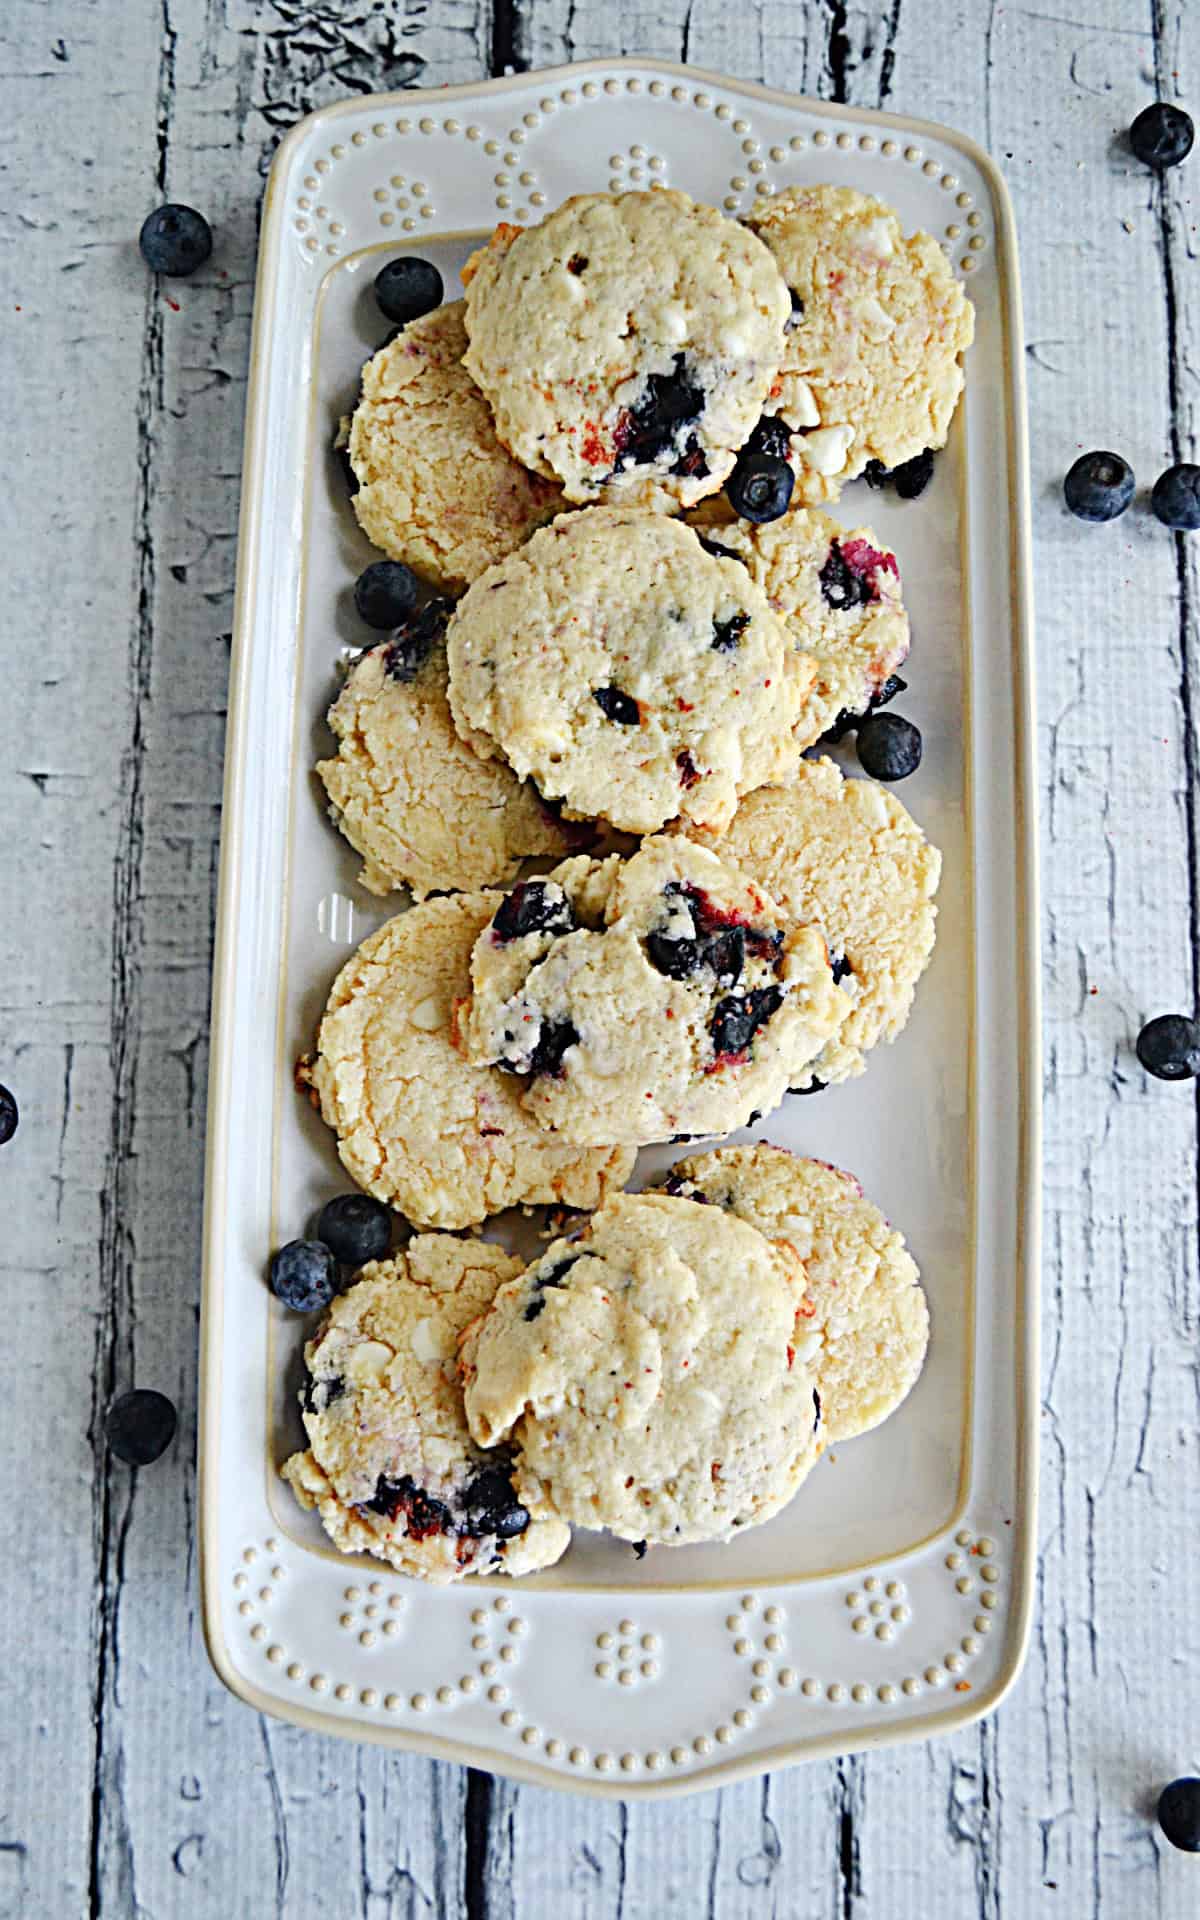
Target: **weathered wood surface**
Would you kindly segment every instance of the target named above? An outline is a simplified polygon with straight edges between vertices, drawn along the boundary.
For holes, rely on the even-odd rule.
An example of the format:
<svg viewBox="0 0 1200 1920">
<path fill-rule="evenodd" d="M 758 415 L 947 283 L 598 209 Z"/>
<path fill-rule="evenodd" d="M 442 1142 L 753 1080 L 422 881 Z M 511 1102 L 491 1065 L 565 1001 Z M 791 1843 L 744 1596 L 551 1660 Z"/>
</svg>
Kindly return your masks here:
<svg viewBox="0 0 1200 1920">
<path fill-rule="evenodd" d="M 1200 8 L 1186 0 L 1077 0 L 1057 10 L 979 0 L 614 0 L 607 7 L 557 0 L 129 0 L 104 7 L 14 0 L 0 14 L 5 160 L 1 540 L 8 567 L 0 1074 L 22 1100 L 23 1126 L 0 1166 L 7 1318 L 1 1643 L 8 1680 L 0 1816 L 0 1915 L 383 1916 L 896 1920 L 925 1914 L 1186 1920 L 1200 1911 L 1200 1866 L 1160 1845 L 1145 1813 L 1156 1782 L 1200 1765 L 1197 1107 L 1191 1092 L 1150 1085 L 1130 1061 L 1129 1040 L 1146 1013 L 1197 1001 L 1197 545 L 1168 537 L 1141 511 L 1096 534 L 1065 521 L 1056 486 L 1080 444 L 1121 447 L 1144 477 L 1197 450 L 1200 299 L 1194 205 L 1200 158 L 1159 184 L 1127 161 L 1114 136 L 1156 91 L 1200 107 Z M 1024 1680 L 995 1719 L 948 1741 L 629 1811 L 321 1740 L 255 1718 L 210 1673 L 197 1631 L 191 1450 L 209 968 L 242 418 L 258 192 L 278 131 L 343 91 L 460 81 L 493 71 L 616 52 L 657 53 L 819 94 L 948 120 L 987 142 L 1011 180 L 1023 239 L 1037 551 L 1047 1047 L 1044 1482 L 1038 1626 Z M 201 205 L 221 232 L 218 256 L 173 308 L 146 280 L 133 244 L 141 217 L 165 193 Z M 185 1433 L 170 1462 L 136 1480 L 106 1463 L 97 1416 L 134 1377 L 177 1398 Z"/>
</svg>

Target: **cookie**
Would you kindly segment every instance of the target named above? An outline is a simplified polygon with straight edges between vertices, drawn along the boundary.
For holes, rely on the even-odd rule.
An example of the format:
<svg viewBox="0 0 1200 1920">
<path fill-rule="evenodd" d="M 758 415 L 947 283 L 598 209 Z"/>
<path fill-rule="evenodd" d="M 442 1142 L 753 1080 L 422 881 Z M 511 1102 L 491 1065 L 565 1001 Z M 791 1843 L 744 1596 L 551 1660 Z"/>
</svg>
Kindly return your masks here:
<svg viewBox="0 0 1200 1920">
<path fill-rule="evenodd" d="M 906 1023 L 918 981 L 933 952 L 941 856 L 892 792 L 867 779 L 846 779 L 831 760 L 801 761 L 788 783 L 747 797 L 726 834 L 705 840 L 724 859 L 734 864 L 776 899 L 786 913 L 820 926 L 852 1009 L 820 1055 L 812 1059 L 793 1085 L 802 1090 L 861 1074 L 869 1048 L 895 1038 Z"/>
<path fill-rule="evenodd" d="M 767 524 L 755 525 L 739 520 L 706 525 L 702 531 L 710 551 L 727 552 L 740 559 L 792 636 L 795 645 L 816 663 L 816 678 L 802 709 L 796 732 L 797 744 L 808 747 L 829 731 L 836 735 L 856 718 L 882 704 L 899 689 L 894 679 L 909 653 L 911 627 L 902 601 L 899 567 L 894 553 L 867 526 L 848 531 L 819 510 L 797 509 Z"/>
<path fill-rule="evenodd" d="M 338 755 L 317 764 L 336 824 L 362 858 L 361 885 L 378 895 L 406 885 L 418 901 L 430 892 L 502 886 L 515 879 L 526 856 L 563 855 L 585 830 L 560 820 L 531 785 L 520 783 L 501 759 L 482 759 L 456 732 L 448 704 L 446 656 L 437 620 L 427 609 L 408 630 L 362 654 L 350 669 L 343 688 L 327 719 L 338 741 Z"/>
<path fill-rule="evenodd" d="M 906 237 L 895 212 L 884 203 L 845 186 L 793 187 L 754 205 L 747 223 L 772 250 L 795 305 L 770 410 L 793 429 L 788 451 L 796 476 L 795 502 L 812 504 L 837 499 L 844 484 L 876 460 L 889 470 L 944 442 L 963 387 L 962 357 L 973 338 L 974 314 L 945 254 L 933 236 L 920 231 Z"/>
<path fill-rule="evenodd" d="M 524 465 L 561 481 L 567 498 L 676 508 L 719 490 L 763 408 L 784 348 L 789 297 L 769 250 L 743 226 L 673 190 L 575 196 L 530 230 L 503 224 L 465 268 L 467 368 L 491 403 L 499 438 Z"/>
<path fill-rule="evenodd" d="M 805 1332 L 797 1354 L 816 1369 L 825 1444 L 852 1438 L 878 1425 L 903 1401 L 920 1374 L 929 1340 L 929 1312 L 917 1269 L 902 1236 L 864 1196 L 854 1176 L 816 1160 L 798 1158 L 783 1149 L 760 1143 L 724 1148 L 679 1162 L 668 1179 L 666 1191 L 704 1200 L 737 1216 L 800 1257 L 807 1277 Z"/>
<path fill-rule="evenodd" d="M 566 1139 L 644 1144 L 683 1134 L 724 1134 L 774 1107 L 834 1036 L 851 1003 L 835 983 L 824 938 L 816 928 L 793 923 L 764 891 L 714 854 L 680 836 L 651 838 L 630 860 L 573 861 L 509 895 L 476 942 L 471 964 L 473 997 L 463 1031 L 468 1054 L 524 1079 L 524 1106 L 537 1122 Z"/>
<path fill-rule="evenodd" d="M 363 533 L 389 556 L 405 563 L 444 592 L 458 594 L 483 571 L 521 545 L 532 531 L 562 509 L 562 492 L 555 483 L 517 463 L 498 441 L 486 400 L 461 362 L 467 346 L 462 302 L 456 300 L 412 322 L 366 363 L 348 440 L 349 457 L 358 485 L 352 504 Z"/>
<path fill-rule="evenodd" d="M 732 816 L 738 796 L 778 776 L 796 757 L 792 732 L 816 669 L 796 648 L 741 564 L 705 552 L 695 531 L 679 521 L 638 509 L 598 508 L 561 517 L 475 583 L 458 605 L 447 631 L 451 708 L 460 732 L 494 740 L 516 772 L 577 817 L 601 817 L 630 832 L 647 833 L 676 818 L 719 826 Z"/>
<path fill-rule="evenodd" d="M 483 1446 L 509 1441 L 515 1450 L 514 1483 L 522 1497 L 526 1483 L 573 1525 L 608 1530 L 629 1541 L 670 1545 L 724 1538 L 767 1519 L 787 1502 L 819 1456 L 814 1372 L 798 1358 L 805 1300 L 803 1268 L 788 1249 L 732 1216 L 678 1197 L 618 1195 L 593 1217 L 578 1240 L 557 1240 L 531 1268 L 499 1289 L 490 1312 L 467 1333 L 462 1350 L 466 1410 L 472 1436 Z"/>
<path fill-rule="evenodd" d="M 303 1507 L 317 1509 L 327 1533 L 342 1553 L 372 1553 L 406 1574 L 442 1584 L 476 1572 L 520 1574 L 555 1563 L 567 1548 L 570 1530 L 549 1508 L 526 1468 L 519 1498 L 512 1485 L 512 1455 L 502 1448 L 485 1453 L 469 1437 L 457 1367 L 457 1340 L 467 1325 L 488 1309 L 499 1286 L 520 1272 L 521 1263 L 487 1242 L 433 1234 L 415 1237 L 401 1255 L 364 1268 L 353 1287 L 334 1301 L 304 1352 L 308 1376 L 300 1401 L 309 1448 L 292 1456 L 281 1469 Z"/>
<path fill-rule="evenodd" d="M 467 1061 L 457 1043 L 458 1016 L 470 992 L 470 952 L 501 901 L 497 894 L 471 893 L 430 900 L 392 919 L 367 939 L 342 969 L 334 984 L 318 1036 L 316 1056 L 304 1069 L 328 1125 L 336 1132 L 341 1159 L 359 1186 L 394 1207 L 416 1225 L 461 1228 L 517 1204 L 553 1204 L 590 1210 L 623 1184 L 632 1169 L 633 1153 L 606 1145 L 587 1150 L 550 1138 L 523 1109 L 518 1082 Z"/>
</svg>

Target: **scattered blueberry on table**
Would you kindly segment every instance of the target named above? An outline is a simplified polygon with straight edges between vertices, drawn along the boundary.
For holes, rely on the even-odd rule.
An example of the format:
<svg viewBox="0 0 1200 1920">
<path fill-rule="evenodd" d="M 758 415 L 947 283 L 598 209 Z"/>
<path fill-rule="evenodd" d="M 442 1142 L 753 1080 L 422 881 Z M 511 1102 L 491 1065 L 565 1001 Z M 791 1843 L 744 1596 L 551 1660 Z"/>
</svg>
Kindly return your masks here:
<svg viewBox="0 0 1200 1920">
<path fill-rule="evenodd" d="M 359 617 L 370 627 L 377 630 L 388 630 L 401 626 L 409 619 L 416 605 L 417 581 L 410 568 L 401 562 L 383 559 L 370 565 L 359 575 L 354 588 L 354 601 Z"/>
<path fill-rule="evenodd" d="M 1151 509 L 1160 522 L 1175 531 L 1195 531 L 1200 529 L 1200 465 L 1181 463 L 1167 469 L 1156 481 L 1151 494 Z"/>
<path fill-rule="evenodd" d="M 758 524 L 776 520 L 788 509 L 794 487 L 794 475 L 787 459 L 768 453 L 752 453 L 739 458 L 726 484 L 725 490 L 728 501 L 740 518 Z"/>
<path fill-rule="evenodd" d="M 1190 1852 L 1200 1852 L 1200 1777 L 1181 1777 L 1171 1782 L 1163 1789 L 1157 1804 L 1157 1817 L 1160 1828 L 1167 1840 L 1178 1849 Z"/>
<path fill-rule="evenodd" d="M 1130 144 L 1136 157 L 1148 166 L 1160 170 L 1180 164 L 1190 153 L 1194 139 L 1194 127 L 1191 117 L 1182 109 L 1170 103 L 1156 102 L 1146 108 L 1135 118 L 1129 131 Z"/>
<path fill-rule="evenodd" d="M 1133 496 L 1134 472 L 1122 456 L 1110 451 L 1093 451 L 1080 456 L 1071 466 L 1064 481 L 1064 494 L 1067 506 L 1076 517 L 1092 523 L 1101 523 L 1114 519 L 1126 510 Z"/>
<path fill-rule="evenodd" d="M 319 1215 L 316 1232 L 317 1238 L 342 1266 L 357 1268 L 385 1257 L 391 1246 L 392 1217 L 390 1211 L 381 1201 L 362 1193 L 347 1193 L 329 1201 Z"/>
<path fill-rule="evenodd" d="M 927 449 L 891 469 L 885 468 L 881 461 L 874 459 L 868 461 L 863 475 L 868 486 L 876 490 L 892 487 L 900 499 L 909 500 L 919 497 L 930 483 L 934 468 L 934 450 Z"/>
<path fill-rule="evenodd" d="M 212 252 L 213 238 L 211 227 L 203 215 L 187 205 L 170 203 L 153 210 L 140 229 L 139 246 L 146 263 L 154 272 L 173 277 L 185 277 L 193 273 L 207 261 Z"/>
<path fill-rule="evenodd" d="M 120 1396 L 109 1408 L 105 1418 L 105 1435 L 110 1452 L 130 1466 L 146 1466 L 157 1460 L 171 1444 L 177 1430 L 177 1414 L 174 1404 L 162 1393 L 148 1389 L 134 1389 Z"/>
<path fill-rule="evenodd" d="M 920 766 L 922 755 L 922 736 L 916 725 L 892 712 L 873 712 L 860 722 L 857 731 L 857 754 L 863 769 L 871 778 L 884 782 L 893 782 L 910 776 Z"/>
<path fill-rule="evenodd" d="M 1141 1029 L 1136 1042 L 1136 1055 L 1143 1067 L 1156 1078 L 1171 1081 L 1193 1079 L 1200 1075 L 1200 1025 L 1193 1019 L 1180 1015 L 1166 1014 L 1152 1019 Z"/>
<path fill-rule="evenodd" d="M 444 288 L 442 276 L 433 264 L 418 257 L 402 256 L 388 262 L 375 277 L 374 286 L 376 300 L 385 317 L 399 325 L 406 324 L 441 306 Z"/>
<path fill-rule="evenodd" d="M 269 1283 L 272 1291 L 283 1305 L 294 1311 L 307 1314 L 328 1306 L 338 1290 L 337 1262 L 330 1248 L 318 1240 L 295 1240 L 280 1248 L 272 1257 L 269 1270 Z"/>
<path fill-rule="evenodd" d="M 15 1097 L 6 1086 L 0 1085 L 0 1145 L 6 1144 L 16 1132 L 19 1121 L 19 1111 Z"/>
</svg>

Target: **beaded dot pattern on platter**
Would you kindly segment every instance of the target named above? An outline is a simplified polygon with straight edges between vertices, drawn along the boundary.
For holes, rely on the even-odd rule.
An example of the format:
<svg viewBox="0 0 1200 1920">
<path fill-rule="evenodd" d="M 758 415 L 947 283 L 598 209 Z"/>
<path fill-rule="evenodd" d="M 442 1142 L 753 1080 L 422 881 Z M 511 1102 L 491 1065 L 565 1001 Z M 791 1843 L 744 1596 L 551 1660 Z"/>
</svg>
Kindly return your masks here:
<svg viewBox="0 0 1200 1920">
<path fill-rule="evenodd" d="M 809 132 L 760 134 L 750 104 L 726 99 L 717 91 L 659 77 L 615 76 L 567 85 L 493 124 L 437 111 L 431 95 L 415 94 L 410 109 L 375 121 L 335 140 L 311 160 L 294 203 L 293 227 L 303 253 L 336 259 L 368 238 L 347 230 L 358 224 L 347 209 L 332 209 L 339 166 L 364 148 L 380 154 L 370 201 L 376 227 L 399 237 L 431 229 L 438 215 L 434 187 L 439 152 L 449 139 L 487 170 L 488 198 L 497 215 L 520 224 L 539 219 L 555 203 L 529 149 L 555 114 L 596 109 L 631 96 L 646 95 L 648 138 L 607 150 L 593 186 L 614 191 L 668 184 L 669 154 L 656 148 L 650 125 L 670 127 L 654 117 L 683 107 L 713 117 L 730 146 L 732 163 L 721 205 L 736 216 L 799 176 L 813 178 L 813 159 L 819 159 L 821 176 L 837 180 L 839 161 L 857 154 L 918 172 L 946 196 L 950 217 L 939 224 L 941 245 L 964 277 L 978 271 L 989 244 L 982 216 L 951 165 L 923 146 L 885 134 L 821 123 Z"/>
</svg>

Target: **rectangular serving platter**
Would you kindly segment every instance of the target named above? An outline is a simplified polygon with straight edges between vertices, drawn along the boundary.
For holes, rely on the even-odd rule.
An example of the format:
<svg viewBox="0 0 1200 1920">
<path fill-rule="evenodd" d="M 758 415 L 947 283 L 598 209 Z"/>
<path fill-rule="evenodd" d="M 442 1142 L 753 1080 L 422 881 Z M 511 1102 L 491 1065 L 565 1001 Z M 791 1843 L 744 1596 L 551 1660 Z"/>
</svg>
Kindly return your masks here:
<svg viewBox="0 0 1200 1920">
<path fill-rule="evenodd" d="M 205 1635 L 216 1671 L 245 1702 L 297 1722 L 567 1788 L 629 1797 L 695 1790 L 796 1760 L 941 1733 L 993 1708 L 1019 1672 L 1031 1616 L 1036 1488 L 1040 1076 L 1029 532 L 1019 287 L 1011 207 L 997 169 L 976 146 L 947 128 L 821 103 L 646 59 L 604 61 L 466 87 L 356 99 L 306 118 L 279 147 L 265 198 L 248 406 L 215 971 L 201 1342 L 201 1558 Z M 730 1545 L 633 1555 L 606 1536 L 579 1536 L 561 1565 L 531 1580 L 474 1579 L 440 1590 L 337 1553 L 278 1480 L 278 1465 L 303 1438 L 295 1403 L 303 1335 L 263 1285 L 267 1255 L 345 1183 L 330 1135 L 292 1086 L 293 1061 L 310 1043 L 333 975 L 356 943 L 403 903 L 366 896 L 313 783 L 339 658 L 360 641 L 348 589 L 372 553 L 357 529 L 327 447 L 383 329 L 370 282 L 389 254 L 416 250 L 440 265 L 452 298 L 464 257 L 498 219 L 529 221 L 573 192 L 670 183 L 737 216 L 761 193 L 822 179 L 874 192 L 942 240 L 977 309 L 965 398 L 930 489 L 914 504 L 853 485 L 834 512 L 848 526 L 868 520 L 899 555 L 915 637 L 903 710 L 923 728 L 925 759 L 901 795 L 945 856 L 937 949 L 906 1031 L 855 1081 L 771 1114 L 753 1133 L 851 1169 L 909 1239 L 929 1296 L 934 1333 L 922 1380 L 887 1426 L 828 1455 L 785 1513 Z M 535 1245 L 536 1220 L 488 1226 L 511 1244 Z M 666 1147 L 640 1157 L 639 1185 L 675 1157 Z"/>
</svg>

